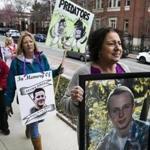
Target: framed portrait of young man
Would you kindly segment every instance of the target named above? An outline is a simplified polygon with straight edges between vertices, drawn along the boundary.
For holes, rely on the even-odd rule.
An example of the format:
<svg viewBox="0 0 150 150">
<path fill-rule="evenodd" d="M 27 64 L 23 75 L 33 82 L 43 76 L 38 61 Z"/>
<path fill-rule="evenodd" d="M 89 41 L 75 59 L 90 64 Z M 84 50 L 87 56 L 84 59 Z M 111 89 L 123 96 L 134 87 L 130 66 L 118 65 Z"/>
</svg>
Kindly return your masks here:
<svg viewBox="0 0 150 150">
<path fill-rule="evenodd" d="M 80 104 L 79 123 L 79 150 L 109 150 L 113 149 L 117 150 L 121 149 L 128 150 L 126 149 L 146 150 L 149 148 L 150 120 L 150 72 L 146 72 L 142 73 L 137 73 L 115 74 L 87 75 L 81 75 L 79 78 L 79 84 L 84 90 L 83 100 Z"/>
</svg>

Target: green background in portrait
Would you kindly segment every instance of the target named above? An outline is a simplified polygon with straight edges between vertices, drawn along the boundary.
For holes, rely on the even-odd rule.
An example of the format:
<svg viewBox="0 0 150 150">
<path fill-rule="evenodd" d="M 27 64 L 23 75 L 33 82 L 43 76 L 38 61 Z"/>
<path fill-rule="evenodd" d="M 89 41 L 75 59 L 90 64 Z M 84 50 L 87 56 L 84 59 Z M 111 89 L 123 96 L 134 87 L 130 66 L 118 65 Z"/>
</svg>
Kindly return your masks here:
<svg viewBox="0 0 150 150">
<path fill-rule="evenodd" d="M 150 89 L 149 91 L 150 78 L 132 78 L 130 79 L 119 79 L 101 80 L 86 81 L 85 84 L 85 109 L 86 107 L 85 123 L 87 140 L 88 150 L 93 150 L 95 149 L 97 144 L 101 141 L 106 134 L 107 133 L 111 130 L 112 126 L 111 122 L 108 117 L 108 113 L 106 107 L 107 98 L 109 94 L 116 86 L 120 85 L 124 85 L 130 88 L 134 94 L 135 98 L 135 110 L 133 116 L 136 120 L 141 118 L 141 112 L 143 104 L 143 102 L 149 99 L 150 99 Z"/>
</svg>

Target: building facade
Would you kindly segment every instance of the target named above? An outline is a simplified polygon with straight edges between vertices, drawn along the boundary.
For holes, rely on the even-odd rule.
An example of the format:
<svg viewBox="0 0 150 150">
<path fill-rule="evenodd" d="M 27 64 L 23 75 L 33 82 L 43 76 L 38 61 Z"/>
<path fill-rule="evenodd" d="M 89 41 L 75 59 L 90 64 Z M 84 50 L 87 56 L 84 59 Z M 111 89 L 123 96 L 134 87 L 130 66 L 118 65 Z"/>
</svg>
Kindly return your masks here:
<svg viewBox="0 0 150 150">
<path fill-rule="evenodd" d="M 124 32 L 124 35 L 129 39 L 130 39 L 131 44 L 135 47 L 150 47 L 150 1 L 148 0 L 72 0 L 81 6 L 87 9 L 93 13 L 95 14 L 92 31 L 93 30 L 94 30 L 101 27 L 110 26 L 118 29 Z"/>
</svg>

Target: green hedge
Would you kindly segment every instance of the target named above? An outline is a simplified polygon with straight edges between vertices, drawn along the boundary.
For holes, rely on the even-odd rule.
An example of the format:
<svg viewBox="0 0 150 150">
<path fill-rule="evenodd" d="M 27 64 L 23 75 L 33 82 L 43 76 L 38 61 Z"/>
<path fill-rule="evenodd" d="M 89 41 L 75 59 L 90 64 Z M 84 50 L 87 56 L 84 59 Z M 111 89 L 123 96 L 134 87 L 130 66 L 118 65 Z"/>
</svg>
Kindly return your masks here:
<svg viewBox="0 0 150 150">
<path fill-rule="evenodd" d="M 57 111 L 61 113 L 64 113 L 64 111 L 61 104 L 61 98 L 63 97 L 69 82 L 69 80 L 64 77 L 61 76 L 59 82 L 58 88 L 55 96 L 56 106 Z M 55 89 L 58 79 L 58 78 L 57 76 L 54 80 L 54 87 Z"/>
<path fill-rule="evenodd" d="M 76 125 L 76 119 L 78 118 L 68 115 L 70 114 L 66 114 L 62 106 L 61 101 L 62 97 L 63 97 L 69 82 L 69 79 L 66 78 L 61 76 L 59 82 L 58 88 L 55 96 L 56 108 L 58 112 L 62 114 L 70 120 L 71 122 L 72 123 Z M 58 78 L 57 76 L 54 80 L 54 87 L 55 89 L 58 79 Z"/>
</svg>

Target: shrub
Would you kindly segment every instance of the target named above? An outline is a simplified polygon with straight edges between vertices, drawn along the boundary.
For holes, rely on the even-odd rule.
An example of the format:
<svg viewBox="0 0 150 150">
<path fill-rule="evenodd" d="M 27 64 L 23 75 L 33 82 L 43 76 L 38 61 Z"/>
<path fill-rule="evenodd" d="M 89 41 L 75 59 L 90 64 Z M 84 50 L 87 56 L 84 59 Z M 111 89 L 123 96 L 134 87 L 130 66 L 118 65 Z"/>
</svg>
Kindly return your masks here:
<svg viewBox="0 0 150 150">
<path fill-rule="evenodd" d="M 56 108 L 58 112 L 63 113 L 64 112 L 61 104 L 61 98 L 63 97 L 69 82 L 69 80 L 64 77 L 61 76 L 59 81 L 59 85 L 58 86 L 57 91 L 55 91 L 56 93 L 55 98 L 56 104 Z M 54 80 L 54 86 L 55 88 L 58 80 L 58 77 L 57 76 Z"/>
<path fill-rule="evenodd" d="M 76 125 L 77 119 L 76 117 L 71 116 L 68 114 L 66 114 L 61 104 L 61 98 L 63 97 L 68 85 L 69 81 L 70 80 L 66 78 L 61 76 L 60 78 L 58 87 L 56 93 L 55 97 L 56 107 L 57 111 L 62 114 L 66 117 L 67 117 L 69 121 L 66 120 L 64 121 L 70 124 L 69 122 L 70 122 L 75 125 Z M 55 88 L 58 80 L 58 77 L 57 76 L 54 80 L 54 86 Z"/>
</svg>

